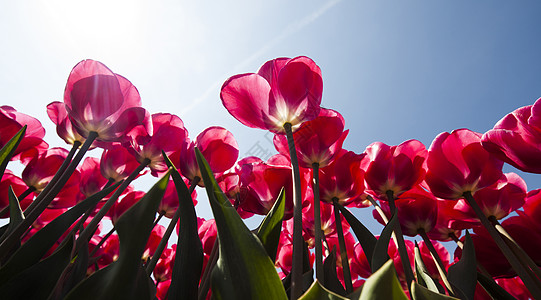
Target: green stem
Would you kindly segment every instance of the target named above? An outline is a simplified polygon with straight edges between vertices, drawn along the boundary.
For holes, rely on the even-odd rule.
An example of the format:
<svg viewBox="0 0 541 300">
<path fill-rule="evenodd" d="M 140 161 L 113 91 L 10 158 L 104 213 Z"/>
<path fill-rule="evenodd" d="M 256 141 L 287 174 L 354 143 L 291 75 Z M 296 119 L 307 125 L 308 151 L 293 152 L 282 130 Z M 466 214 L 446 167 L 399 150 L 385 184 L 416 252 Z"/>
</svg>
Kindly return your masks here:
<svg viewBox="0 0 541 300">
<path fill-rule="evenodd" d="M 484 227 L 485 227 L 494 241 L 522 280 L 525 285 L 535 299 L 541 299 L 541 289 L 538 280 L 532 278 L 524 266 L 520 262 L 505 242 L 501 236 L 485 215 L 473 197 L 470 191 L 464 192 L 463 196 L 470 206 L 474 211 Z"/>
<path fill-rule="evenodd" d="M 420 235 L 428 249 L 433 259 L 436 263 L 436 266 L 444 284 L 451 295 L 454 295 L 454 291 L 453 291 L 452 287 L 447 278 L 447 273 L 444 264 L 428 236 L 423 228 L 419 228 L 418 230 L 418 234 Z"/>
<path fill-rule="evenodd" d="M 181 210 L 179 206 L 175 212 L 162 238 L 149 263 L 147 264 L 146 269 L 147 274 L 150 276 L 154 269 L 163 251 L 166 247 L 168 243 L 170 237 L 180 217 Z M 197 184 L 200 180 L 200 178 L 196 176 L 192 182 L 190 186 L 189 190 L 193 190 Z M 165 214 L 160 214 L 153 225 L 156 225 L 161 218 Z"/>
<path fill-rule="evenodd" d="M 201 282 L 199 287 L 199 291 L 198 300 L 202 300 L 206 299 L 209 289 L 210 285 L 210 278 L 211 272 L 215 265 L 216 265 L 219 254 L 219 241 L 220 240 L 216 239 L 212 249 L 205 269 L 201 278 Z"/>
<path fill-rule="evenodd" d="M 115 227 L 113 226 L 110 230 L 100 241 L 94 248 L 90 254 L 89 253 L 89 257 L 93 257 L 97 251 L 104 243 L 114 232 L 115 231 Z"/>
<path fill-rule="evenodd" d="M 338 199 L 333 197 L 333 208 L 335 220 L 335 224 L 338 238 L 339 242 L 341 259 L 342 263 L 342 267 L 345 285 L 346 293 L 349 294 L 353 292 L 353 289 L 350 269 L 348 260 L 347 251 L 342 225 L 339 208 L 338 207 Z"/>
<path fill-rule="evenodd" d="M 507 245 L 511 248 L 512 252 L 516 255 L 523 265 L 525 265 L 535 274 L 534 277 L 541 278 L 541 271 L 535 262 L 531 258 L 520 246 L 509 234 L 498 221 L 495 216 L 489 216 L 489 220 L 502 236 Z"/>
<path fill-rule="evenodd" d="M 154 222 L 153 226 L 151 227 L 154 228 L 156 226 L 163 217 L 165 215 L 165 211 L 161 211 L 158 215 L 158 216 Z"/>
<path fill-rule="evenodd" d="M 302 221 L 302 201 L 300 175 L 300 172 L 297 155 L 293 136 L 291 123 L 284 123 L 284 129 L 286 134 L 292 167 L 293 177 L 294 182 L 293 189 L 294 204 L 293 213 L 293 223 L 292 260 L 291 283 L 291 294 L 290 299 L 295 300 L 301 296 L 302 292 L 303 250 Z"/>
<path fill-rule="evenodd" d="M 112 196 L 108 199 L 104 205 L 92 219 L 88 225 L 79 236 L 78 240 L 81 239 L 81 241 L 85 239 L 88 241 L 92 236 L 97 228 L 99 223 L 102 219 L 119 197 L 122 193 L 128 186 L 150 162 L 150 159 L 145 159 L 115 191 Z M 77 250 L 80 245 L 77 245 Z M 82 244 L 80 241 L 78 244 Z"/>
<path fill-rule="evenodd" d="M 321 220 L 320 204 L 319 183 L 319 163 L 312 163 L 313 173 L 313 180 L 314 202 L 314 228 L 315 250 L 315 258 L 316 274 L 316 278 L 320 283 L 324 283 L 323 264 L 322 241 Z"/>
<path fill-rule="evenodd" d="M 32 186 L 31 186 L 20 195 L 19 195 L 18 199 L 21 201 L 33 192 L 36 191 L 36 188 Z M 1 212 L 0 214 L 1 216 Z"/>
<path fill-rule="evenodd" d="M 411 284 L 413 280 L 414 282 L 414 277 L 406 247 L 403 235 L 401 229 L 400 222 L 396 222 L 396 225 L 394 229 L 395 234 L 398 244 L 398 250 L 402 263 L 403 268 L 406 278 L 408 289 L 411 295 Z M 392 190 L 388 190 L 386 193 L 390 207 L 391 213 L 392 216 L 396 212 L 398 220 L 399 220 L 395 202 L 394 192 Z"/>
<path fill-rule="evenodd" d="M 46 186 L 40 193 L 32 203 L 26 208 L 24 212 L 25 216 L 28 216 L 42 200 L 50 191 L 55 185 L 71 162 L 74 155 L 81 144 L 79 141 L 75 141 L 70 151 L 62 164 L 54 176 Z M 19 199 L 25 199 L 20 197 L 19 197 Z"/>
<path fill-rule="evenodd" d="M 25 218 L 5 240 L 0 245 L 0 257 L 5 257 L 8 252 L 12 249 L 21 236 L 35 221 L 47 207 L 69 179 L 79 163 L 94 141 L 98 136 L 97 132 L 91 131 L 85 142 L 81 147 L 74 159 L 70 163 L 67 157 L 63 164 L 70 164 L 66 167 L 64 172 L 57 172 L 51 181 L 35 200 L 36 203 L 32 209 L 25 211 Z M 55 184 L 51 184 L 57 175 L 59 177 Z M 70 154 L 76 150 L 72 149 Z M 49 186 L 53 186 L 50 189 Z"/>
</svg>

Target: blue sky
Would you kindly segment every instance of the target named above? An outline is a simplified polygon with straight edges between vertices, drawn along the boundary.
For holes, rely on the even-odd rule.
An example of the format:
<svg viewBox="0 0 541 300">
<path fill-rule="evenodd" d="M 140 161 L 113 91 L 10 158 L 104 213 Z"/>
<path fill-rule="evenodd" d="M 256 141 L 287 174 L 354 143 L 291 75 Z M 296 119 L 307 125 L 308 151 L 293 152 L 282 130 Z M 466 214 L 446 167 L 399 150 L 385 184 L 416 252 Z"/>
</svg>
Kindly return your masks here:
<svg viewBox="0 0 541 300">
<path fill-rule="evenodd" d="M 152 113 L 167 112 L 180 115 L 192 138 L 208 126 L 219 125 L 228 128 L 237 138 L 242 156 L 258 141 L 273 150 L 263 131 L 245 127 L 227 113 L 219 99 L 219 87 L 230 76 L 240 73 L 255 72 L 265 61 L 278 57 L 310 56 L 321 68 L 324 82 L 323 106 L 342 112 L 350 132 L 344 147 L 359 153 L 375 140 L 394 145 L 409 139 L 418 139 L 428 147 L 435 136 L 441 132 L 465 127 L 484 133 L 506 114 L 519 107 L 532 104 L 541 96 L 541 17 L 541 1 L 369 1 L 340 0 L 286 1 L 114 1 L 35 0 L 10 2 L 0 8 L 0 32 L 3 42 L 0 48 L 0 89 L 3 94 L 2 104 L 12 106 L 41 120 L 47 131 L 46 140 L 53 146 L 64 146 L 46 115 L 46 104 L 62 99 L 65 83 L 71 68 L 82 59 L 91 58 L 102 62 L 134 83 L 142 97 L 144 106 Z M 527 175 L 528 189 L 539 188 L 539 177 Z"/>
</svg>

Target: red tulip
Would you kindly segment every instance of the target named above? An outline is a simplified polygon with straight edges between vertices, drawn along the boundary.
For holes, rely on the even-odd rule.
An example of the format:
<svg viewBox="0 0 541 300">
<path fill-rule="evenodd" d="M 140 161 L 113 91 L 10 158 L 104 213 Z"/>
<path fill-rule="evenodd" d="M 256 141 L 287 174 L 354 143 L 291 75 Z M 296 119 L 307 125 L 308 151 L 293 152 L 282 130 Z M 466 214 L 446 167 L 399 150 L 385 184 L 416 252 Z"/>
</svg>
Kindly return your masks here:
<svg viewBox="0 0 541 300">
<path fill-rule="evenodd" d="M 324 168 L 320 169 L 319 179 L 320 187 L 319 185 L 320 200 L 331 203 L 335 197 L 341 205 L 346 205 L 353 204 L 359 207 L 366 207 L 362 201 L 361 196 L 364 190 L 364 172 L 360 167 L 361 161 L 365 154 L 358 155 L 351 151 L 342 150 L 341 152 L 331 164 Z"/>
<path fill-rule="evenodd" d="M 141 191 L 132 191 L 127 193 L 123 196 L 119 198 L 107 212 L 107 216 L 112 219 L 111 220 L 114 225 L 117 221 L 121 216 L 125 212 L 145 196 L 145 193 Z"/>
<path fill-rule="evenodd" d="M 342 145 L 349 131 L 344 131 L 344 126 L 345 122 L 342 116 L 336 111 L 329 109 L 321 109 L 318 117 L 310 121 L 305 121 L 293 135 L 300 166 L 306 168 L 312 168 L 312 163 L 318 163 L 320 168 L 327 166 L 335 158 L 342 148 Z M 278 152 L 289 157 L 289 151 L 287 139 L 284 135 L 274 135 L 274 145 Z"/>
<path fill-rule="evenodd" d="M 392 191 L 395 197 L 417 185 L 424 179 L 425 171 L 423 167 L 427 155 L 427 151 L 424 145 L 420 142 L 416 140 L 408 140 L 397 146 L 389 146 L 380 142 L 376 142 L 368 146 L 365 151 L 366 155 L 361 163 L 366 172 L 365 179 L 369 191 L 381 199 L 387 199 L 386 195 L 388 191 Z"/>
<path fill-rule="evenodd" d="M 230 114 L 246 126 L 268 130 L 278 133 L 284 133 L 284 124 L 290 123 L 294 129 L 303 122 L 316 118 L 319 112 L 323 86 L 320 68 L 308 57 L 301 56 L 292 59 L 286 58 L 278 58 L 267 62 L 255 73 L 235 75 L 227 80 L 222 86 L 220 95 L 223 104 Z"/>
<path fill-rule="evenodd" d="M 0 128 L 2 128 L 2 133 L 0 136 L 0 148 L 4 146 L 24 125 L 28 125 L 24 136 L 14 153 L 12 160 L 20 160 L 25 164 L 35 156 L 46 150 L 49 146 L 43 139 L 45 134 L 45 130 L 37 119 L 19 112 L 12 107 L 8 106 L 0 106 Z"/>
<path fill-rule="evenodd" d="M 222 127 L 214 126 L 206 129 L 198 135 L 196 139 L 190 143 L 185 147 L 180 149 L 173 158 L 177 155 L 180 157 L 178 161 L 180 162 L 179 169 L 182 174 L 191 181 L 196 177 L 202 178 L 195 155 L 195 146 L 199 149 L 208 162 L 211 169 L 215 174 L 220 174 L 231 168 L 235 163 L 238 157 L 238 145 L 231 132 Z M 198 185 L 204 186 L 201 179 Z"/>
<path fill-rule="evenodd" d="M 120 181 L 128 177 L 139 165 L 135 157 L 124 147 L 120 145 L 113 145 L 107 149 L 103 151 L 99 165 L 101 174 L 107 179 L 112 180 L 116 182 Z"/>
<path fill-rule="evenodd" d="M 127 142 L 127 133 L 135 127 L 140 126 L 151 129 L 150 114 L 141 107 L 141 99 L 135 86 L 125 78 L 113 72 L 100 62 L 89 60 L 85 60 L 78 63 L 73 69 L 68 78 L 64 94 L 64 101 L 68 114 L 73 126 L 81 136 L 87 138 L 90 131 L 98 133 L 97 141 L 101 141 L 100 146 L 108 146 L 107 142 Z"/>
<path fill-rule="evenodd" d="M 503 177 L 493 184 L 485 188 L 478 191 L 475 195 L 475 199 L 487 218 L 492 216 L 499 220 L 504 218 L 514 211 L 523 206 L 525 202 L 526 192 L 526 184 L 522 178 L 514 173 L 506 173 Z M 452 228 L 470 228 L 481 225 L 477 216 L 464 199 L 459 199 L 453 209 L 462 213 L 461 217 L 451 221 Z"/>
<path fill-rule="evenodd" d="M 150 161 L 149 166 L 153 176 L 157 176 L 166 171 L 168 168 L 162 156 L 162 150 L 169 156 L 175 152 L 178 152 L 181 148 L 185 148 L 188 142 L 188 133 L 181 119 L 175 115 L 164 113 L 152 114 L 152 131 L 150 136 L 138 141 L 137 137 L 132 138 L 132 147 L 129 149 L 134 151 L 138 161 L 142 164 L 146 158 Z"/>
<path fill-rule="evenodd" d="M 436 223 L 437 217 L 437 200 L 432 194 L 417 186 L 410 190 L 403 193 L 397 198 L 395 202 L 398 213 L 398 219 L 404 235 L 414 237 L 418 235 L 420 230 L 422 230 L 426 233 L 432 230 Z M 390 207 L 382 202 L 382 208 L 385 212 L 389 220 L 390 218 Z M 372 212 L 375 219 L 382 224 L 385 225 L 381 217 L 375 209 Z"/>
<path fill-rule="evenodd" d="M 30 161 L 22 173 L 22 178 L 28 186 L 34 188 L 37 193 L 42 191 L 54 176 L 68 155 L 68 151 L 62 148 L 52 148 L 35 157 Z M 75 170 L 60 192 L 59 192 L 55 198 L 49 205 L 50 208 L 66 208 L 75 205 L 78 201 L 76 196 L 79 190 L 80 178 L 79 171 Z"/>
<path fill-rule="evenodd" d="M 473 194 L 477 191 L 494 183 L 501 178 L 503 163 L 493 155 L 485 150 L 481 145 L 481 134 L 465 129 L 454 130 L 450 133 L 444 132 L 438 135 L 430 146 L 427 161 L 428 171 L 426 175 L 426 182 L 433 194 L 437 197 L 450 200 L 455 200 L 461 198 L 465 192 L 470 192 Z"/>
<path fill-rule="evenodd" d="M 533 105 L 523 107 L 518 109 L 507 115 L 497 122 L 494 128 L 485 133 L 482 137 L 482 144 L 485 149 L 504 161 L 525 172 L 541 173 L 541 143 L 541 127 L 539 120 L 541 102 L 538 98 L 536 102 L 535 110 Z"/>
<path fill-rule="evenodd" d="M 168 184 L 163 197 L 158 208 L 158 213 L 162 214 L 168 218 L 172 218 L 176 211 L 179 205 L 179 200 L 177 190 L 175 184 Z M 193 204 L 195 207 L 197 204 L 197 193 L 195 189 L 194 189 L 191 195 Z M 187 179 L 184 179 L 185 184 L 188 185 L 189 183 Z"/>
<path fill-rule="evenodd" d="M 431 231 L 427 232 L 428 237 L 433 240 L 443 241 L 441 242 L 451 241 L 454 237 L 459 238 L 461 235 L 461 230 L 456 229 L 451 227 L 449 223 L 451 219 L 458 219 L 461 217 L 456 217 L 457 213 L 461 216 L 463 215 L 457 212 L 454 208 L 455 202 L 442 200 L 443 199 L 437 199 L 437 214 L 436 223 Z"/>
<path fill-rule="evenodd" d="M 47 113 L 49 117 L 56 126 L 56 130 L 59 137 L 63 139 L 67 143 L 73 145 L 75 142 L 84 143 L 85 139 L 74 129 L 70 120 L 64 103 L 57 101 L 47 104 Z"/>
<path fill-rule="evenodd" d="M 104 188 L 108 181 L 108 179 L 104 177 L 100 171 L 100 160 L 96 158 L 92 157 L 87 157 L 83 162 L 78 168 L 80 175 L 80 182 L 79 186 L 80 192 L 78 195 L 79 200 L 83 200 L 100 191 Z"/>
<path fill-rule="evenodd" d="M 18 196 L 27 190 L 27 186 L 23 180 L 19 177 L 14 174 L 9 170 L 6 169 L 1 179 L 0 184 L 0 210 L 6 209 L 6 212 L 0 216 L 0 218 L 6 218 L 10 217 L 10 210 L 8 209 L 9 203 L 8 192 L 10 187 L 12 188 L 14 193 Z M 21 208 L 23 211 L 29 206 L 33 199 L 33 195 L 29 194 L 23 199 L 18 199 L 20 203 Z"/>
</svg>

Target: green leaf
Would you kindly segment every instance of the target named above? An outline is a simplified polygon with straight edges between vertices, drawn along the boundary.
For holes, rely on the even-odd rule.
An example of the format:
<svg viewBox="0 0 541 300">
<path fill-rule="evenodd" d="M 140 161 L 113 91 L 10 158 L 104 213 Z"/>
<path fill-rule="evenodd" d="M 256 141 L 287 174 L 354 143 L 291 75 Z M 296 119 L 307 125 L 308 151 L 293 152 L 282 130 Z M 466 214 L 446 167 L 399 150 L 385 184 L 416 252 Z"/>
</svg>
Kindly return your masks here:
<svg viewBox="0 0 541 300">
<path fill-rule="evenodd" d="M 417 280 L 420 285 L 436 293 L 440 292 L 437 285 L 435 280 L 430 276 L 425 264 L 421 256 L 419 248 L 417 242 L 415 242 L 415 250 L 414 248 L 415 254 L 415 267 L 417 276 Z"/>
<path fill-rule="evenodd" d="M 175 256 L 175 260 L 172 271 L 171 284 L 168 291 L 168 299 L 178 299 L 182 297 L 184 299 L 198 299 L 198 287 L 203 265 L 203 253 L 202 244 L 198 234 L 197 218 L 192 198 L 187 187 L 180 174 L 163 151 L 162 153 L 165 161 L 172 170 L 171 175 L 176 188 L 179 200 L 180 226 L 177 244 L 177 250 Z M 192 276 L 182 276 L 182 274 L 189 274 Z"/>
<path fill-rule="evenodd" d="M 372 266 L 373 261 L 372 257 L 376 246 L 377 240 L 375 236 L 352 214 L 349 210 L 338 204 L 339 209 L 342 214 L 350 225 L 362 248 L 366 256 L 370 266 L 373 271 L 379 269 Z M 388 258 L 388 256 L 384 258 L 385 262 Z M 387 253 L 387 251 L 384 252 Z"/>
<path fill-rule="evenodd" d="M 397 216 L 396 211 L 387 224 L 384 228 L 374 248 L 374 251 L 372 257 L 372 262 L 371 266 L 372 272 L 374 272 L 382 267 L 385 262 L 389 260 L 388 251 L 388 246 L 397 221 Z"/>
<path fill-rule="evenodd" d="M 336 246 L 333 247 L 329 254 L 326 258 L 323 264 L 323 280 L 324 278 L 323 286 L 337 294 L 344 296 L 346 295 L 346 291 L 344 287 L 338 278 L 337 274 L 336 265 Z"/>
<path fill-rule="evenodd" d="M 300 300 L 334 300 L 349 299 L 332 292 L 323 286 L 316 280 L 312 284 L 306 293 L 302 295 L 299 299 Z"/>
<path fill-rule="evenodd" d="M 4 233 L 0 239 L 1 240 L 2 240 L 14 230 L 24 219 L 24 214 L 21 209 L 19 201 L 13 190 L 11 186 L 10 186 L 8 190 L 9 199 L 10 215 L 10 221 L 7 229 Z"/>
<path fill-rule="evenodd" d="M 38 262 L 45 254 L 58 240 L 80 216 L 104 197 L 114 190 L 120 184 L 118 183 L 95 194 L 83 201 L 79 203 L 52 221 L 36 233 L 25 243 L 21 246 L 0 270 L 0 284 L 4 282 L 18 273 Z"/>
<path fill-rule="evenodd" d="M 258 237 L 262 243 L 272 261 L 275 262 L 281 232 L 282 228 L 282 222 L 285 210 L 285 192 L 283 188 L 282 188 L 278 197 L 269 213 L 266 216 L 259 227 L 257 234 Z"/>
<path fill-rule="evenodd" d="M 4 145 L 0 151 L 0 178 L 3 176 L 4 172 L 16 149 L 23 138 L 24 137 L 27 126 L 25 125 Z"/>
<path fill-rule="evenodd" d="M 152 299 L 155 295 L 150 288 L 150 278 L 142 266 L 141 258 L 153 227 L 155 215 L 169 181 L 170 170 L 153 186 L 145 196 L 125 212 L 117 221 L 115 225 L 119 238 L 119 259 L 103 269 L 99 270 L 79 284 L 67 295 L 66 299 Z"/>
<path fill-rule="evenodd" d="M 460 300 L 457 298 L 438 293 L 430 290 L 423 286 L 422 286 L 414 281 L 412 281 L 411 287 L 411 291 L 413 295 L 413 299 L 416 300 Z"/>
<path fill-rule="evenodd" d="M 288 299 L 274 265 L 260 241 L 246 226 L 228 199 L 223 193 L 218 185 L 208 164 L 200 151 L 196 148 L 196 156 L 216 223 L 219 242 L 219 258 L 211 276 L 212 293 L 215 299 Z"/>
<path fill-rule="evenodd" d="M 516 298 L 514 297 L 494 281 L 494 279 L 490 277 L 488 277 L 481 273 L 477 273 L 477 279 L 478 281 L 485 290 L 492 298 L 502 300 L 516 300 Z"/>
<path fill-rule="evenodd" d="M 387 300 L 391 299 L 396 300 L 408 300 L 397 278 L 392 258 L 390 259 L 378 270 L 369 277 L 365 282 L 359 300 Z"/>
<path fill-rule="evenodd" d="M 68 242 L 58 249 L 52 254 L 38 263 L 12 277 L 0 287 L 0 295 L 2 295 L 2 299 L 46 299 L 54 287 L 58 278 L 70 261 L 71 252 L 73 247 L 73 237 L 68 237 Z"/>
<path fill-rule="evenodd" d="M 477 281 L 477 263 L 474 246 L 469 234 L 466 230 L 464 245 L 461 259 L 456 263 L 448 268 L 448 280 L 453 286 L 453 292 L 456 287 L 462 292 L 467 299 L 473 300 Z"/>
</svg>

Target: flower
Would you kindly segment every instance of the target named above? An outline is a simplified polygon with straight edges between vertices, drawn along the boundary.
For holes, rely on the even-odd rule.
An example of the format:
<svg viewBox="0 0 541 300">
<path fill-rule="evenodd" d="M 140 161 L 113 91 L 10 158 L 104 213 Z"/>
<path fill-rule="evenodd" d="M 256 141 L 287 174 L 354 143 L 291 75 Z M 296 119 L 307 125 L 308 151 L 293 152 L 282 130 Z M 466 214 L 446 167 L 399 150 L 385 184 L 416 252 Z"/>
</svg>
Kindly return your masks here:
<svg viewBox="0 0 541 300">
<path fill-rule="evenodd" d="M 395 197 L 408 190 L 422 181 L 426 172 L 423 167 L 427 156 L 427 151 L 424 145 L 420 142 L 416 140 L 408 140 L 397 146 L 389 146 L 380 142 L 375 142 L 367 147 L 365 151 L 366 155 L 361 163 L 361 167 L 366 170 L 365 178 L 367 189 L 379 198 L 384 199 L 388 191 L 392 191 Z"/>
<path fill-rule="evenodd" d="M 146 128 L 151 128 L 149 113 L 141 107 L 141 100 L 138 92 L 134 85 L 124 77 L 114 73 L 102 63 L 92 60 L 83 60 L 74 67 L 68 78 L 64 94 L 64 102 L 70 119 L 75 130 L 86 139 L 91 131 L 98 134 L 97 141 L 101 141 L 100 146 L 107 147 L 107 142 L 124 142 L 129 131 L 135 127 L 142 125 Z"/>
<path fill-rule="evenodd" d="M 220 95 L 223 104 L 230 114 L 246 126 L 268 130 L 277 133 L 284 133 L 284 125 L 289 122 L 294 130 L 303 122 L 316 118 L 319 113 L 323 86 L 320 68 L 310 58 L 303 56 L 293 58 L 279 58 L 268 61 L 255 73 L 241 74 L 230 77 L 222 86 Z"/>
<path fill-rule="evenodd" d="M 319 115 L 313 120 L 304 122 L 293 135 L 300 166 L 306 168 L 312 168 L 312 164 L 317 163 L 321 169 L 330 164 L 340 151 L 343 143 L 349 131 L 344 131 L 345 122 L 342 116 L 336 111 L 329 109 L 321 109 Z M 289 151 L 287 139 L 284 135 L 274 135 L 274 145 L 278 152 L 289 157 Z"/>
<path fill-rule="evenodd" d="M 503 174 L 502 172 L 503 162 L 487 151 L 481 145 L 481 134 L 465 129 L 451 131 L 451 133 L 443 132 L 436 137 L 429 148 L 427 163 L 428 169 L 425 180 L 433 194 L 437 197 L 449 200 L 455 200 L 461 198 L 465 192 L 469 192 L 473 193 L 496 182 Z"/>
<path fill-rule="evenodd" d="M 483 147 L 488 151 L 500 159 L 525 172 L 541 173 L 541 160 L 538 158 L 541 157 L 541 125 L 534 125 L 530 121 L 540 117 L 534 115 L 539 109 L 541 105 L 541 101 L 537 99 L 536 104 L 520 108 L 507 115 L 497 122 L 493 129 L 490 130 L 483 135 L 481 141 Z M 537 105 L 535 110 L 532 108 Z"/>
<path fill-rule="evenodd" d="M 12 160 L 20 160 L 24 164 L 28 163 L 34 156 L 38 155 L 44 151 L 50 146 L 43 140 L 45 134 L 45 130 L 37 119 L 17 111 L 12 106 L 0 106 L 0 128 L 2 128 L 2 133 L 0 136 L 0 148 L 4 146 L 24 125 L 28 125 L 24 136 L 13 155 Z"/>
</svg>

